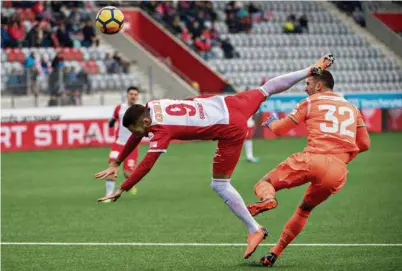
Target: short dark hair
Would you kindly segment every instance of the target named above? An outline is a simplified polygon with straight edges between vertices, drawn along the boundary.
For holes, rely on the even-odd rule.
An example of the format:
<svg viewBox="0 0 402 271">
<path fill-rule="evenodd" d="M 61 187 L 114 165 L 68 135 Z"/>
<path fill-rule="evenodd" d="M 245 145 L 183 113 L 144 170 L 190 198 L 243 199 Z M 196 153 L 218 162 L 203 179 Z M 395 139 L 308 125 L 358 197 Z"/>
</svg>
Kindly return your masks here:
<svg viewBox="0 0 402 271">
<path fill-rule="evenodd" d="M 329 71 L 325 70 L 324 70 L 321 75 L 314 75 L 314 78 L 322 82 L 327 88 L 332 89 L 334 88 L 334 79 L 332 75 Z"/>
<path fill-rule="evenodd" d="M 134 104 L 127 109 L 123 117 L 123 119 L 122 123 L 124 127 L 128 128 L 131 124 L 135 124 L 139 118 L 145 111 L 146 107 L 140 104 Z"/>
<path fill-rule="evenodd" d="M 127 93 L 131 90 L 135 90 L 139 93 L 140 92 L 138 87 L 136 86 L 129 86 L 127 89 L 126 93 Z"/>
</svg>

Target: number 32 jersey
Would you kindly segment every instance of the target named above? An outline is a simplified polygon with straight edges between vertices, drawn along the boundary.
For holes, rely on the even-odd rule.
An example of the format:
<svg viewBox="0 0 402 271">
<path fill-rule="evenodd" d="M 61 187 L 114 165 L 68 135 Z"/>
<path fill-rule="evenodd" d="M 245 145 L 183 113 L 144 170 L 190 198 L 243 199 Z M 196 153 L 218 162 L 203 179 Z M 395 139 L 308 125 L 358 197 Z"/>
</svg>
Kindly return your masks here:
<svg viewBox="0 0 402 271">
<path fill-rule="evenodd" d="M 357 128 L 365 126 L 363 119 L 359 111 L 354 105 L 347 101 L 341 96 L 332 92 L 326 92 L 312 95 L 301 102 L 289 116 L 297 124 L 305 121 L 308 135 L 308 144 L 304 151 L 316 153 L 341 153 L 358 151 L 359 149 L 356 144 L 356 136 Z"/>
<path fill-rule="evenodd" d="M 151 101 L 147 103 L 146 107 L 148 108 L 152 122 L 148 135 L 150 139 L 149 152 L 165 152 L 169 144 L 170 140 L 174 139 L 183 140 L 213 140 L 229 138 L 230 136 L 232 120 L 229 119 L 229 111 L 225 102 L 224 97 L 216 96 L 212 96 L 207 98 L 195 98 L 191 100 L 182 100 L 164 99 Z"/>
</svg>

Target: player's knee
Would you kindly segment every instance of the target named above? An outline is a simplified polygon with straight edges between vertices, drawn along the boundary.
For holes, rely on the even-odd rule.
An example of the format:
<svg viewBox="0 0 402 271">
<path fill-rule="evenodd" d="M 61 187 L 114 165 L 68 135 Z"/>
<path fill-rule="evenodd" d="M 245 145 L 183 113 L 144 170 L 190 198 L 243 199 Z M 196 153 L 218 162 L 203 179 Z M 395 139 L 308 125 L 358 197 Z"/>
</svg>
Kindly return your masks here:
<svg viewBox="0 0 402 271">
<path fill-rule="evenodd" d="M 298 210 L 299 214 L 302 216 L 309 216 L 311 212 L 315 207 L 315 205 L 313 205 L 309 204 L 304 201 L 299 205 Z"/>
<path fill-rule="evenodd" d="M 267 181 L 263 179 L 265 178 L 262 179 L 256 183 L 254 187 L 254 191 L 255 195 L 258 195 L 258 191 L 261 189 L 261 185 L 262 186 L 267 182 Z"/>
</svg>

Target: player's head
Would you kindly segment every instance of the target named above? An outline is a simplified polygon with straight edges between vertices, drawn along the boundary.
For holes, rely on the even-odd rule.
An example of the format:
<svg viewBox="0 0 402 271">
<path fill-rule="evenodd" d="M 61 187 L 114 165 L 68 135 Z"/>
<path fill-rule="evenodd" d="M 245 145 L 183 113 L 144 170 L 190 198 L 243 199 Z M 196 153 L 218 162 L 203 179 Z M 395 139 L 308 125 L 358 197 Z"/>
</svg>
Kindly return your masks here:
<svg viewBox="0 0 402 271">
<path fill-rule="evenodd" d="M 129 107 L 126 111 L 123 117 L 123 121 L 122 122 L 124 127 L 125 127 L 137 136 L 145 136 L 152 122 L 147 109 L 146 108 L 146 107 L 140 104 L 134 104 Z"/>
<path fill-rule="evenodd" d="M 133 105 L 133 104 L 137 103 L 138 99 L 139 91 L 138 87 L 134 86 L 129 86 L 127 90 L 127 102 L 129 105 Z"/>
<path fill-rule="evenodd" d="M 307 80 L 306 87 L 305 91 L 307 92 L 309 96 L 318 93 L 328 91 L 332 91 L 334 86 L 334 79 L 332 75 L 329 71 L 325 70 L 324 70 L 321 75 L 313 75 L 308 77 Z"/>
</svg>

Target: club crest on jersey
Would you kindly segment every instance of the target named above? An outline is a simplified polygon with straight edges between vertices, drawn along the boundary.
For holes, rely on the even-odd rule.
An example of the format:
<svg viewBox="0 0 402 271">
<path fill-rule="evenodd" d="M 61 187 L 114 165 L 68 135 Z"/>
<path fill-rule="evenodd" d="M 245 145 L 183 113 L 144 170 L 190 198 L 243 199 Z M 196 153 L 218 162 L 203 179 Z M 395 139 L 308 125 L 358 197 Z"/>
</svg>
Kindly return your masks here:
<svg viewBox="0 0 402 271">
<path fill-rule="evenodd" d="M 160 122 L 164 121 L 163 120 L 162 108 L 159 101 L 155 101 L 154 103 L 153 101 L 153 107 L 155 119 L 155 121 L 160 123 Z"/>
</svg>

